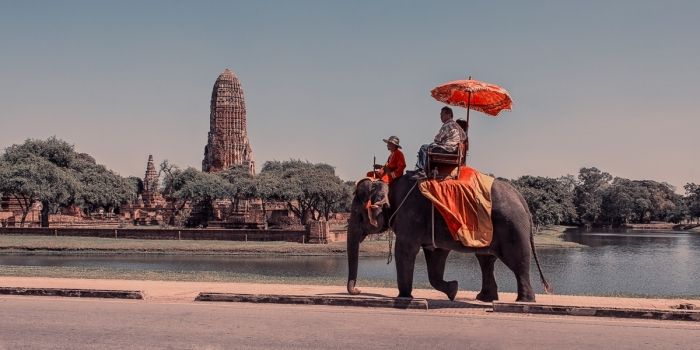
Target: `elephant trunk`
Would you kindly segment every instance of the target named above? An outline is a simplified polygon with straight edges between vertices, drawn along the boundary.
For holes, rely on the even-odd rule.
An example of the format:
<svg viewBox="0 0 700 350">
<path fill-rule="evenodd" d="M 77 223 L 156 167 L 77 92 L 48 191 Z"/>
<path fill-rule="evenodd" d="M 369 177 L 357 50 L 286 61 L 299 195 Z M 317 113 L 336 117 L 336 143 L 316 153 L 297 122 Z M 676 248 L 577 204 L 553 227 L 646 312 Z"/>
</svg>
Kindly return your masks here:
<svg viewBox="0 0 700 350">
<path fill-rule="evenodd" d="M 357 278 L 359 254 L 359 246 L 362 239 L 362 235 L 361 230 L 356 227 L 349 227 L 348 231 L 347 246 L 348 270 L 348 277 L 347 290 L 349 294 L 354 295 L 360 294 L 360 290 L 355 287 Z"/>
</svg>

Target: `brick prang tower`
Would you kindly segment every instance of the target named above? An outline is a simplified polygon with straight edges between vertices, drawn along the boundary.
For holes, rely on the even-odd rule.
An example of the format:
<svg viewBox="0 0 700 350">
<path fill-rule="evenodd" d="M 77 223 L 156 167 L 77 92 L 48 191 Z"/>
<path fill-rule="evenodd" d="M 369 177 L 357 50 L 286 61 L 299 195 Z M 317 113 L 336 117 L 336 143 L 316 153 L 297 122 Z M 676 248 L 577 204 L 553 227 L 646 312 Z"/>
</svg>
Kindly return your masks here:
<svg viewBox="0 0 700 350">
<path fill-rule="evenodd" d="M 251 174 L 255 173 L 253 153 L 247 135 L 247 123 L 246 110 L 243 91 L 239 79 L 228 68 L 218 76 L 213 88 L 210 106 L 210 130 L 208 134 L 208 142 L 204 151 L 204 158 L 202 162 L 202 170 L 206 172 L 216 172 L 225 170 L 235 165 L 245 165 Z"/>
</svg>

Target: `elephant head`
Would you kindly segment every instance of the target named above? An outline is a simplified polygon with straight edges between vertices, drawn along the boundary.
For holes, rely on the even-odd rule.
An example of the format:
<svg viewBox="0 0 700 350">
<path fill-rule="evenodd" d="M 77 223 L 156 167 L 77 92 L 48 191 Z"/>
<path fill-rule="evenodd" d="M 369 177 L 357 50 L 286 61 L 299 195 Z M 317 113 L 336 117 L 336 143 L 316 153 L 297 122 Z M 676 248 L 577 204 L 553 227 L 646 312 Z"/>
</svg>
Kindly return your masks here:
<svg viewBox="0 0 700 350">
<path fill-rule="evenodd" d="M 348 293 L 355 295 L 361 293 L 355 286 L 357 277 L 359 253 L 359 245 L 365 239 L 367 235 L 380 233 L 387 230 L 388 226 L 388 213 L 389 209 L 388 190 L 388 185 L 381 181 L 372 181 L 368 179 L 364 179 L 357 183 L 351 208 L 351 213 L 348 223 L 347 252 L 349 273 L 347 287 Z"/>
</svg>

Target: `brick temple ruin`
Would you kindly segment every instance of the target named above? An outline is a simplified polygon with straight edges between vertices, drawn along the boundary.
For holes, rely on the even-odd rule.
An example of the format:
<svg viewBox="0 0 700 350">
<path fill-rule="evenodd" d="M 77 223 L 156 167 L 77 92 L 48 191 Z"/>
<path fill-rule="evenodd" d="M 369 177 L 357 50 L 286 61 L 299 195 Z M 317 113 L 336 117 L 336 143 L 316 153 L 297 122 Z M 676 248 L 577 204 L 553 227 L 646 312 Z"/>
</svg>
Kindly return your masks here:
<svg viewBox="0 0 700 350">
<path fill-rule="evenodd" d="M 251 175 L 255 175 L 255 162 L 247 131 L 247 117 L 244 93 L 240 80 L 231 70 L 225 69 L 216 79 L 211 94 L 209 120 L 210 125 L 202 163 L 202 171 L 211 173 L 223 171 L 235 166 L 245 166 Z M 155 165 L 153 155 L 149 155 L 140 191 L 136 200 L 119 208 L 119 215 L 87 215 L 76 207 L 65 209 L 63 215 L 51 215 L 51 227 L 108 226 L 114 227 L 128 225 L 145 226 L 162 225 L 169 222 L 173 204 L 164 199 L 159 190 L 159 174 Z M 263 208 L 262 199 L 237 201 L 235 206 L 231 200 L 217 200 L 211 203 L 212 213 L 202 210 L 206 205 L 194 204 L 186 208 L 190 215 L 190 226 L 206 226 L 210 228 L 268 228 L 268 223 L 272 228 L 304 229 L 300 222 L 289 210 L 286 203 L 266 201 Z M 333 230 L 327 222 L 316 222 L 309 225 L 309 239 L 320 241 L 344 239 L 344 233 L 333 236 L 327 233 L 343 231 L 342 227 Z M 17 216 L 21 211 L 17 201 L 5 196 L 0 202 L 0 222 L 5 226 L 15 226 Z M 38 226 L 41 204 L 35 202 L 26 221 L 27 226 Z M 341 218 L 335 226 L 344 225 L 345 218 Z M 199 220 L 192 221 L 199 215 Z"/>
<path fill-rule="evenodd" d="M 212 173 L 226 170 L 234 166 L 245 166 L 251 175 L 255 175 L 255 163 L 247 132 L 247 117 L 244 93 L 240 80 L 232 71 L 227 68 L 218 77 L 213 86 L 210 103 L 210 128 L 204 152 L 204 158 L 202 162 L 202 171 Z M 266 228 L 268 220 L 272 217 L 290 216 L 285 206 L 278 203 L 266 203 L 266 210 L 263 209 L 261 200 L 246 200 L 238 201 L 234 204 L 231 200 L 217 200 L 212 203 L 213 211 L 213 217 L 207 218 L 207 226 L 218 228 Z"/>
<path fill-rule="evenodd" d="M 172 206 L 172 204 L 167 202 L 159 191 L 159 175 L 155 167 L 153 156 L 149 155 L 146 166 L 146 170 L 138 196 L 134 202 L 124 205 L 120 208 L 121 216 L 124 221 L 129 221 L 134 225 L 158 225 L 168 221 Z"/>
<path fill-rule="evenodd" d="M 247 135 L 247 120 L 244 96 L 240 81 L 230 69 L 226 69 L 216 79 L 211 96 L 210 109 L 210 130 L 208 134 L 208 141 L 204 151 L 204 158 L 202 162 L 202 171 L 209 172 L 216 172 L 225 170 L 235 165 L 246 165 L 251 175 L 255 173 L 253 154 Z"/>
<path fill-rule="evenodd" d="M 211 173 L 224 171 L 234 166 L 245 166 L 251 175 L 255 175 L 255 162 L 247 131 L 247 117 L 244 93 L 240 80 L 231 70 L 225 69 L 217 78 L 212 89 L 209 114 L 210 128 L 202 162 L 202 171 Z M 227 198 L 209 203 L 199 203 L 187 208 L 191 213 L 187 221 L 192 226 L 205 226 L 211 228 L 266 228 L 269 221 L 275 226 L 294 227 L 299 228 L 299 224 L 295 225 L 295 218 L 283 202 L 266 202 L 264 210 L 262 200 L 241 200 L 234 203 Z M 143 183 L 143 191 L 136 202 L 122 208 L 126 218 L 137 225 L 155 225 L 167 222 L 173 205 L 166 202 L 158 192 L 158 175 L 155 169 L 152 156 L 149 157 Z M 211 214 L 205 210 L 211 204 Z"/>
</svg>

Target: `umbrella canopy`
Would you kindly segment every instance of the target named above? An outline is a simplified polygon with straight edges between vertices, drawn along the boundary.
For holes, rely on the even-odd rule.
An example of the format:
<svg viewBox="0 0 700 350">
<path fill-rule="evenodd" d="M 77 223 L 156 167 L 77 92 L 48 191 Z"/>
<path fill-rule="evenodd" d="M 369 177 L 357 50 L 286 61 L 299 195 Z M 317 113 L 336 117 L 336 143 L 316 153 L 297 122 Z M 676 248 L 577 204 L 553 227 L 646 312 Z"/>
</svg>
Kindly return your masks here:
<svg viewBox="0 0 700 350">
<path fill-rule="evenodd" d="M 497 85 L 470 79 L 465 80 L 458 80 L 445 83 L 438 86 L 431 91 L 432 97 L 439 101 L 449 105 L 462 107 L 482 112 L 492 116 L 497 116 L 503 109 L 510 110 L 512 106 L 512 101 L 508 91 Z"/>
</svg>

